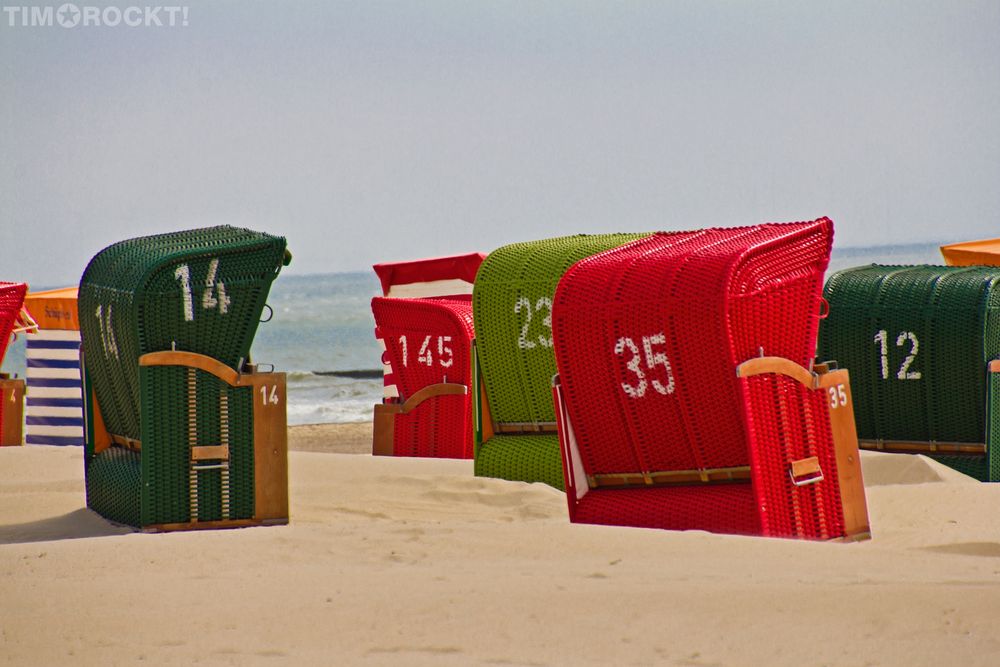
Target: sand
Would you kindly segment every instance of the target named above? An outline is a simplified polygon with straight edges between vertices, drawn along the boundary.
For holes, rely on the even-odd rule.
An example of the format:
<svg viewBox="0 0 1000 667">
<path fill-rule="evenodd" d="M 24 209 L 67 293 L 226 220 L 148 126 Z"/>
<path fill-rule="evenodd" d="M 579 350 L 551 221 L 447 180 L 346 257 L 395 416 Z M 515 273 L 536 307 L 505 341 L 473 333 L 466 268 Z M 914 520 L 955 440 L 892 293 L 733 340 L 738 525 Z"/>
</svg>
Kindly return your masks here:
<svg viewBox="0 0 1000 667">
<path fill-rule="evenodd" d="M 863 458 L 874 540 L 858 544 L 819 543 L 568 524 L 564 495 L 546 486 L 474 478 L 470 461 L 390 459 L 337 452 L 366 451 L 370 425 L 295 427 L 290 432 L 291 525 L 280 527 L 164 534 L 138 534 L 112 525 L 84 508 L 82 454 L 78 448 L 0 447 L 0 663 L 21 665 L 200 664 L 245 665 L 853 665 L 1000 665 L 1000 485 L 981 484 L 921 457 L 866 453 Z"/>
</svg>

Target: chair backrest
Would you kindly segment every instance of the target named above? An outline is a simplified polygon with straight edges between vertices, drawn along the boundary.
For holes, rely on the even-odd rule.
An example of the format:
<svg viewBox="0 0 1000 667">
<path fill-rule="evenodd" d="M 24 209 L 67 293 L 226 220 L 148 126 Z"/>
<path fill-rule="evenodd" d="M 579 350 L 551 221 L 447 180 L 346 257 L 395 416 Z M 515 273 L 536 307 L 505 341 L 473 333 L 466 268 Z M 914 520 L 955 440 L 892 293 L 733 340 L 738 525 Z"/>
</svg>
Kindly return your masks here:
<svg viewBox="0 0 1000 667">
<path fill-rule="evenodd" d="M 813 358 L 820 308 L 820 290 L 832 243 L 832 223 L 825 218 L 816 221 L 654 235 L 579 261 L 565 275 L 556 292 L 552 316 L 556 358 L 569 412 L 586 475 L 651 474 L 669 471 L 698 471 L 744 467 L 752 460 L 745 421 L 745 389 L 735 375 L 736 365 L 756 356 L 778 356 L 807 367 Z"/>
<path fill-rule="evenodd" d="M 384 297 L 409 299 L 461 295 L 471 295 L 476 274 L 486 254 L 477 252 L 458 255 L 374 264 L 373 268 L 380 281 Z M 385 335 L 376 322 L 375 337 L 382 351 L 383 375 L 383 398 L 387 403 L 399 399 L 399 389 L 396 384 L 396 373 L 386 350 Z"/>
<path fill-rule="evenodd" d="M 12 338 L 11 334 L 14 329 L 23 305 L 28 286 L 24 283 L 0 282 L 0 363 L 2 363 L 8 346 Z"/>
<path fill-rule="evenodd" d="M 404 402 L 425 387 L 441 383 L 471 384 L 471 342 L 474 337 L 471 294 L 445 297 L 409 298 L 374 297 L 372 308 L 377 327 L 384 340 L 386 357 L 393 369 L 400 402 Z M 400 416 L 395 419 L 394 451 L 397 455 L 466 458 L 472 454 L 472 430 L 469 394 L 450 396 L 441 396 L 423 403 L 409 416 Z"/>
<path fill-rule="evenodd" d="M 823 291 L 831 311 L 820 327 L 819 353 L 822 358 L 833 358 L 851 370 L 858 434 L 861 439 L 984 443 L 986 425 L 987 365 L 1000 356 L 1000 269 L 986 267 L 873 265 L 842 270 L 830 276 Z"/>
<path fill-rule="evenodd" d="M 140 439 L 138 357 L 146 353 L 173 349 L 204 354 L 238 371 L 241 361 L 247 359 L 271 283 L 288 259 L 285 239 L 228 225 L 131 239 L 108 246 L 93 258 L 83 273 L 78 294 L 82 347 L 96 397 L 110 434 Z"/>
<path fill-rule="evenodd" d="M 471 294 L 450 296 L 409 299 L 374 297 L 371 305 L 376 324 L 385 336 L 387 354 L 394 367 L 402 401 L 411 396 L 423 387 L 444 381 L 469 385 L 471 371 L 470 342 L 474 335 Z"/>
<path fill-rule="evenodd" d="M 552 299 L 557 285 L 566 270 L 580 259 L 629 242 L 648 234 L 579 235 L 506 245 L 490 254 L 479 269 L 474 287 L 473 300 L 479 362 L 493 420 L 499 423 L 546 423 L 555 421 L 551 392 L 551 381 L 556 371 L 552 345 L 551 317 Z"/>
</svg>

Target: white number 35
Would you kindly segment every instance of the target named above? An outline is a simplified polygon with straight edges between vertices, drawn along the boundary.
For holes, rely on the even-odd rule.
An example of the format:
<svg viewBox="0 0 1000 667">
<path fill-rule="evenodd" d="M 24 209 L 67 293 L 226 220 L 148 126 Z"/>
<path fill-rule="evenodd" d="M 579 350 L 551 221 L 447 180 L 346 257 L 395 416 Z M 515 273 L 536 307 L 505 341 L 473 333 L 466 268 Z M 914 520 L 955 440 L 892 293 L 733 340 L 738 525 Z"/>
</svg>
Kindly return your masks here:
<svg viewBox="0 0 1000 667">
<path fill-rule="evenodd" d="M 836 409 L 847 405 L 848 400 L 845 385 L 843 384 L 839 384 L 834 387 L 832 386 L 828 388 L 828 392 L 830 400 L 830 409 Z"/>
</svg>

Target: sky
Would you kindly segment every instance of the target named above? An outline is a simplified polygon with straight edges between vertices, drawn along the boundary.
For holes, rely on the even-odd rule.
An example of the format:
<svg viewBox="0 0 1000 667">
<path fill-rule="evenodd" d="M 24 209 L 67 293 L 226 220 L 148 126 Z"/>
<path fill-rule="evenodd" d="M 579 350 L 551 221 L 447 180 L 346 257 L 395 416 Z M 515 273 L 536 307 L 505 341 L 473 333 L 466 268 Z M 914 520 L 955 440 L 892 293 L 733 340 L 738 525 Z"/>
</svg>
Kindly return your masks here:
<svg viewBox="0 0 1000 667">
<path fill-rule="evenodd" d="M 92 255 L 123 238 L 216 224 L 232 224 L 286 236 L 295 259 L 286 272 L 311 273 L 370 270 L 371 263 L 494 249 L 506 243 L 577 233 L 686 229 L 832 217 L 838 246 L 952 242 L 1000 235 L 1000 2 L 935 2 L 543 1 L 179 2 L 185 13 L 147 15 L 140 1 L 76 3 L 102 25 L 31 24 L 31 11 L 0 1 L 0 278 L 42 286 L 75 285 Z"/>
</svg>

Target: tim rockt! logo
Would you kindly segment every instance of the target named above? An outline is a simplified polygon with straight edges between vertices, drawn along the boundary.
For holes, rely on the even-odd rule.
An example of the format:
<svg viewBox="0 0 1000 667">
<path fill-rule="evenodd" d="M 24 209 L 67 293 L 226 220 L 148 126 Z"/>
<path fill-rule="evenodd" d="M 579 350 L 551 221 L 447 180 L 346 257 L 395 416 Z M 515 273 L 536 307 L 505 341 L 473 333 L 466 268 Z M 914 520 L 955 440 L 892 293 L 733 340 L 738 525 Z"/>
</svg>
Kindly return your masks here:
<svg viewBox="0 0 1000 667">
<path fill-rule="evenodd" d="M 1 8 L 7 17 L 8 27 L 48 27 L 57 26 L 69 29 L 80 27 L 116 27 L 120 26 L 133 27 L 169 27 L 188 26 L 189 7 L 185 6 L 127 6 L 129 7 L 80 5 L 66 3 L 59 6 L 5 6 Z"/>
</svg>

